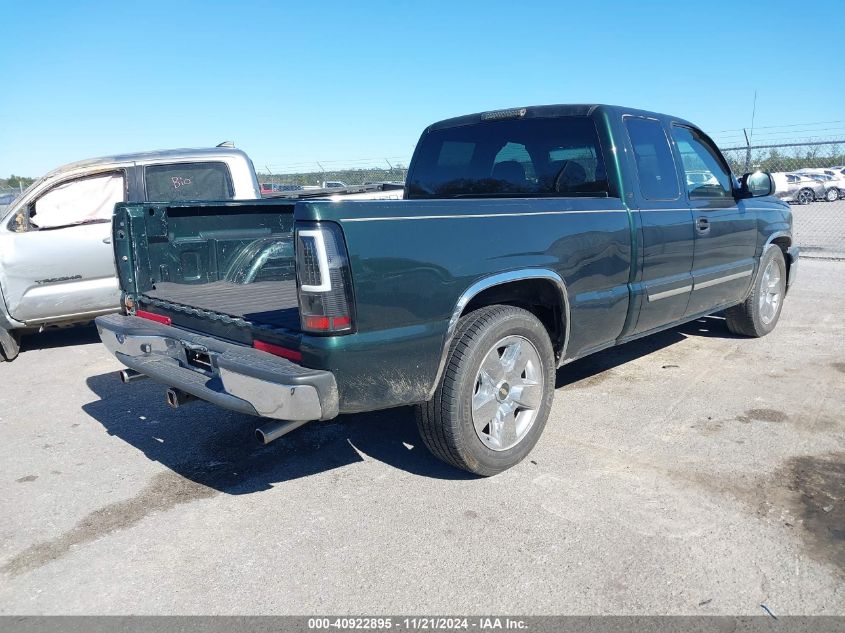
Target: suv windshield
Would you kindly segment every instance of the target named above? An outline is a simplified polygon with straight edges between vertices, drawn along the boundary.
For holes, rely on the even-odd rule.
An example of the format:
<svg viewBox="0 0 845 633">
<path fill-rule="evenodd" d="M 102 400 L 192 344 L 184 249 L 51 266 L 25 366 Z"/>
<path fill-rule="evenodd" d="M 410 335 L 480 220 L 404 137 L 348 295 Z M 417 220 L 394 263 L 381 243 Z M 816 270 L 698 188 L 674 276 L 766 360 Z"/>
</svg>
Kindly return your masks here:
<svg viewBox="0 0 845 633">
<path fill-rule="evenodd" d="M 413 168 L 408 180 L 408 198 L 575 196 L 606 197 L 609 191 L 605 166 L 595 126 L 591 118 L 583 116 L 489 121 L 429 131 L 420 141 Z"/>
</svg>

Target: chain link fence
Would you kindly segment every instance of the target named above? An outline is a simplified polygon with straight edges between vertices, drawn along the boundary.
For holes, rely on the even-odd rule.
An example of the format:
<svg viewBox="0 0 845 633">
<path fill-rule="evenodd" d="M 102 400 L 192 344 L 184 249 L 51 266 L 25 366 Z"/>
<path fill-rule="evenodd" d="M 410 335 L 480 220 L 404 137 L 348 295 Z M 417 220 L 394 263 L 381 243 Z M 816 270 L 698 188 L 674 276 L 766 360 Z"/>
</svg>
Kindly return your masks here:
<svg viewBox="0 0 845 633">
<path fill-rule="evenodd" d="M 17 188 L 0 186 L 0 214 L 17 198 L 21 191 Z"/>
<path fill-rule="evenodd" d="M 404 185 L 407 174 L 407 160 L 383 158 L 381 159 L 372 159 L 367 166 L 338 168 L 330 166 L 334 163 L 343 162 L 347 164 L 364 161 L 322 161 L 286 166 L 265 166 L 265 170 L 259 170 L 258 179 L 261 184 L 274 185 L 273 191 L 281 191 L 296 190 L 300 188 L 321 188 L 348 187 L 387 183 Z"/>
<path fill-rule="evenodd" d="M 795 241 L 801 248 L 802 257 L 815 257 L 845 259 L 845 140 L 815 141 L 731 147 L 722 150 L 736 175 L 757 170 L 768 171 L 774 175 L 777 188 L 776 195 L 791 204 L 793 212 Z"/>
</svg>

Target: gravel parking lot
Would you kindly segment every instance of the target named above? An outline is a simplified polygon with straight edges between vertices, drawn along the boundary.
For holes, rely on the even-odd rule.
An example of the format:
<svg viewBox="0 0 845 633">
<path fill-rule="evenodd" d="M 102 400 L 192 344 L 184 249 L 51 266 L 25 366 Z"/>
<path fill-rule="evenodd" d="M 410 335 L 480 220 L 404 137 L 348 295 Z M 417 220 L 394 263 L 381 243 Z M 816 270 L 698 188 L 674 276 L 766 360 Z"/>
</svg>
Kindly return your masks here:
<svg viewBox="0 0 845 633">
<path fill-rule="evenodd" d="M 719 317 L 711 317 L 571 364 L 558 371 L 558 390 L 549 425 L 530 459 L 494 479 L 475 479 L 437 462 L 420 444 L 409 408 L 309 425 L 265 448 L 253 441 L 254 420 L 200 403 L 175 411 L 165 406 L 163 387 L 146 380 L 123 387 L 116 378 L 117 362 L 102 348 L 92 327 L 52 332 L 29 338 L 18 360 L 1 364 L 0 423 L 0 614 L 196 614 L 383 613 L 763 614 L 762 604 L 775 614 L 845 614 L 845 262 L 805 260 L 776 332 L 758 341 L 732 337 Z"/>
</svg>

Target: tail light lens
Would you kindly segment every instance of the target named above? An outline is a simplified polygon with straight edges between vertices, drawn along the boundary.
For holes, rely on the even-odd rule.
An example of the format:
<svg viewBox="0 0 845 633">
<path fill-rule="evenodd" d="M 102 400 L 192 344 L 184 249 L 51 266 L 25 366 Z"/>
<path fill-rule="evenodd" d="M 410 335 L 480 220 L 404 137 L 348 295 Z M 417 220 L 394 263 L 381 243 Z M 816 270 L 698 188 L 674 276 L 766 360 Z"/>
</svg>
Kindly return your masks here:
<svg viewBox="0 0 845 633">
<path fill-rule="evenodd" d="M 322 223 L 296 223 L 296 266 L 301 328 L 306 332 L 336 334 L 352 332 L 354 324 L 351 276 L 346 248 L 340 228 L 337 224 L 326 222 Z"/>
</svg>

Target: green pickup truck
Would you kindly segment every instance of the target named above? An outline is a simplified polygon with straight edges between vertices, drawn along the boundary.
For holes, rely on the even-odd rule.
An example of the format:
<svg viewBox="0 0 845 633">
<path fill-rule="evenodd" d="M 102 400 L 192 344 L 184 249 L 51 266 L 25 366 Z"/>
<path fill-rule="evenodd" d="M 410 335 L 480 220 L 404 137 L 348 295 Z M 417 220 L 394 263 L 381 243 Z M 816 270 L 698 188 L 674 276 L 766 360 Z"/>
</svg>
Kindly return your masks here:
<svg viewBox="0 0 845 633">
<path fill-rule="evenodd" d="M 621 107 L 598 105 L 552 105 L 486 112 L 434 123 L 423 132 L 411 163 L 403 200 L 330 201 L 317 199 L 117 204 L 113 238 L 124 312 L 96 319 L 103 343 L 128 369 L 120 373 L 125 382 L 148 376 L 168 386 L 167 401 L 176 407 L 196 398 L 267 420 L 256 433 L 266 443 L 309 421 L 330 419 L 340 414 L 415 404 L 421 439 L 436 456 L 459 468 L 489 477 L 523 460 L 536 443 L 550 414 L 557 368 L 578 358 L 723 309 L 731 332 L 760 337 L 774 329 L 798 264 L 789 207 L 774 197 L 771 175 L 761 172 L 735 177 L 713 142 L 696 126 L 679 118 Z"/>
</svg>

